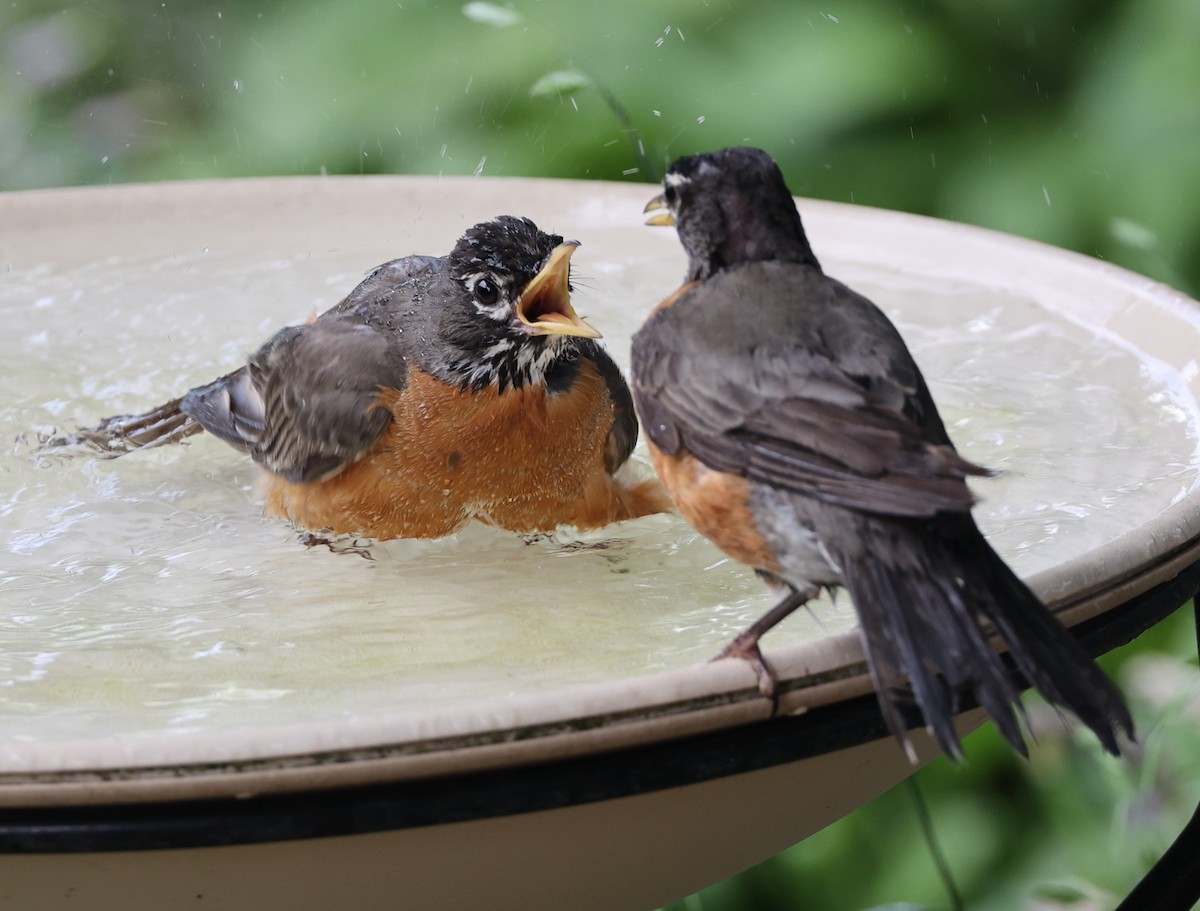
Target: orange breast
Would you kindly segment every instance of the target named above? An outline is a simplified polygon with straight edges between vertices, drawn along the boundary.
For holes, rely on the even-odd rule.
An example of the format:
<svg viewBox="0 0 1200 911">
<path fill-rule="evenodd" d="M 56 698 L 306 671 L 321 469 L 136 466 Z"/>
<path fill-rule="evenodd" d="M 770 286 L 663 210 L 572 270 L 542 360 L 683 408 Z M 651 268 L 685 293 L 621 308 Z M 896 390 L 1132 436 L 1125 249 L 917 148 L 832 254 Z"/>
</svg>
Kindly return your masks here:
<svg viewBox="0 0 1200 911">
<path fill-rule="evenodd" d="M 562 523 L 587 528 L 661 509 L 665 504 L 618 485 L 604 469 L 604 449 L 615 415 L 603 380 L 591 363 L 585 361 L 571 390 L 550 397 L 542 386 L 498 393 L 494 387 L 467 393 L 413 370 L 406 391 L 384 390 L 381 400 L 395 418 L 386 434 L 366 456 L 328 480 L 292 484 L 272 475 L 264 507 L 268 513 L 314 530 L 359 534 L 382 539 L 401 537 L 437 537 L 452 533 L 473 518 L 517 532 L 550 531 Z"/>
<path fill-rule="evenodd" d="M 710 469 L 685 450 L 674 456 L 667 455 L 651 442 L 650 451 L 657 472 L 679 511 L 692 526 L 733 558 L 748 565 L 773 572 L 779 571 L 779 565 L 756 528 L 750 508 L 750 483 L 738 476 Z"/>
</svg>

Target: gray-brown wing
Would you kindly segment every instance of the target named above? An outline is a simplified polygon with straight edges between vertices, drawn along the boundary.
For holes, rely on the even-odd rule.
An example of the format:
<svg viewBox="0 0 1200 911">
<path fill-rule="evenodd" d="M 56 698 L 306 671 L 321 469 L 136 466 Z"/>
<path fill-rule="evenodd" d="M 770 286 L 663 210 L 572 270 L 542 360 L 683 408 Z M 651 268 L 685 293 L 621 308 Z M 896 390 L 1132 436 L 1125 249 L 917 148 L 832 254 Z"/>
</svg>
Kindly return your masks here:
<svg viewBox="0 0 1200 911">
<path fill-rule="evenodd" d="M 247 366 L 207 386 L 190 391 L 183 399 L 182 410 L 223 440 L 244 451 L 269 470 L 297 483 L 329 476 L 362 456 L 379 438 L 392 418 L 380 400 L 381 387 L 403 388 L 405 380 L 404 362 L 390 352 L 387 337 L 364 325 L 333 319 L 281 330 L 253 356 Z"/>
<path fill-rule="evenodd" d="M 284 328 L 263 345 L 243 368 L 185 395 L 180 410 L 196 419 L 208 431 L 251 456 L 268 469 L 295 483 L 327 477 L 359 458 L 375 444 L 390 422 L 391 415 L 380 403 L 381 388 L 404 389 L 407 365 L 401 347 L 403 337 L 387 328 L 411 295 L 411 284 L 439 270 L 443 260 L 419 256 L 397 260 L 378 267 L 340 303 L 311 324 Z"/>
<path fill-rule="evenodd" d="M 863 511 L 914 516 L 969 509 L 972 501 L 964 476 L 987 472 L 961 458 L 952 448 L 920 372 L 890 321 L 872 303 L 808 266 L 755 262 L 717 276 L 689 290 L 672 305 L 656 314 L 634 338 L 634 396 L 648 438 L 669 454 L 684 448 L 710 467 Z"/>
</svg>

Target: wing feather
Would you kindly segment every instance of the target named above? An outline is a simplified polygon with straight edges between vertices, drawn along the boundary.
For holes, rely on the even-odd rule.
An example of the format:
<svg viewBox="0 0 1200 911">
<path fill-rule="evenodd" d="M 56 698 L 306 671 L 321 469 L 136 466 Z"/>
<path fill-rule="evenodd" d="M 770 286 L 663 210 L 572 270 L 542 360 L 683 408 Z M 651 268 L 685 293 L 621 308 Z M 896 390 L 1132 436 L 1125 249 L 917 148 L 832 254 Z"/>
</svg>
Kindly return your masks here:
<svg viewBox="0 0 1200 911">
<path fill-rule="evenodd" d="M 634 395 L 649 438 L 667 453 L 684 448 L 710 467 L 866 512 L 908 516 L 967 511 L 974 502 L 964 478 L 988 472 L 959 456 L 949 441 L 928 390 L 910 353 L 884 314 L 865 299 L 807 266 L 778 263 L 753 263 L 723 273 L 695 287 L 653 316 L 634 338 Z M 755 306 L 755 297 L 773 301 L 770 307 Z"/>
<path fill-rule="evenodd" d="M 408 371 L 399 340 L 376 314 L 395 309 L 395 299 L 416 279 L 441 271 L 443 259 L 414 255 L 378 266 L 343 301 L 310 324 L 283 328 L 251 357 L 246 366 L 208 385 L 191 390 L 182 401 L 181 410 L 224 441 L 249 454 L 266 468 L 296 483 L 328 477 L 364 455 L 381 436 L 392 418 L 379 397 L 383 388 L 403 389 Z"/>
</svg>

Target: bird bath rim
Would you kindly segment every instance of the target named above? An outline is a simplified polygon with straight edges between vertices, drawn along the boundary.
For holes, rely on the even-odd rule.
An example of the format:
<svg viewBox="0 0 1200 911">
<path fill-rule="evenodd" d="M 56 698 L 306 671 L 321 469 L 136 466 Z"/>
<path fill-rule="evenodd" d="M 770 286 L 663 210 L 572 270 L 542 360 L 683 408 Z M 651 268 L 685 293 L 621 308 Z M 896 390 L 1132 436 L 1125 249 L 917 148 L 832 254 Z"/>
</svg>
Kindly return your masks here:
<svg viewBox="0 0 1200 911">
<path fill-rule="evenodd" d="M 739 661 L 725 661 L 654 674 L 475 702 L 456 711 L 404 709 L 387 714 L 204 733 L 0 745 L 0 807 L 71 805 L 229 797 L 405 781 L 585 757 L 727 730 L 768 718 L 770 707 L 757 693 L 753 672 Z M 464 226 L 495 214 L 493 199 L 520 198 L 520 213 L 568 234 L 589 227 L 639 232 L 641 206 L 654 190 L 648 185 L 492 178 L 323 177 L 247 179 L 20 192 L 0 196 L 0 223 L 21 228 L 0 232 L 0 262 L 27 261 L 55 249 L 54 266 L 120 255 L 157 241 L 165 221 L 185 236 L 201 223 L 211 235 L 234 229 L 246 216 L 289 223 L 317 217 L 334 237 L 340 224 L 384 232 L 398 210 L 417 218 L 434 207 L 461 213 Z M 1070 319 L 1144 347 L 1200 387 L 1189 351 L 1200 336 L 1200 309 L 1182 294 L 1116 267 L 1038 243 L 956 223 L 838 203 L 801 199 L 799 207 L 820 258 L 834 260 L 870 257 L 872 263 L 939 281 L 1038 289 L 1039 300 Z M 1194 489 L 1149 522 L 1127 530 L 1086 555 L 1035 574 L 1027 580 L 1069 626 L 1090 621 L 1167 581 L 1200 559 L 1200 497 Z M 781 715 L 793 715 L 860 698 L 872 690 L 855 630 L 799 645 L 765 649 L 781 678 Z M 647 289 L 646 311 L 668 289 Z M 121 228 L 97 232 L 96 225 L 115 223 Z"/>
</svg>

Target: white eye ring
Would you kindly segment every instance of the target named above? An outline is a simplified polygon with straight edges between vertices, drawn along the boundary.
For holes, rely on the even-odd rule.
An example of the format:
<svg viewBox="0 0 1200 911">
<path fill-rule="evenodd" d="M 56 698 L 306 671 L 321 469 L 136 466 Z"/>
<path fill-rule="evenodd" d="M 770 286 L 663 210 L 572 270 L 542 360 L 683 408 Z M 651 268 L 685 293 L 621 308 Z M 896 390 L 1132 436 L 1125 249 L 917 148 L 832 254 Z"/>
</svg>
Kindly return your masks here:
<svg viewBox="0 0 1200 911">
<path fill-rule="evenodd" d="M 503 289 L 505 285 L 493 275 L 486 273 L 479 273 L 468 277 L 465 281 L 466 288 L 472 296 L 476 308 L 493 319 L 502 319 L 507 315 L 508 305 L 504 298 Z"/>
<path fill-rule="evenodd" d="M 470 289 L 478 303 L 489 308 L 493 306 L 498 302 L 500 294 L 499 287 L 486 276 L 479 276 L 472 283 Z"/>
</svg>

